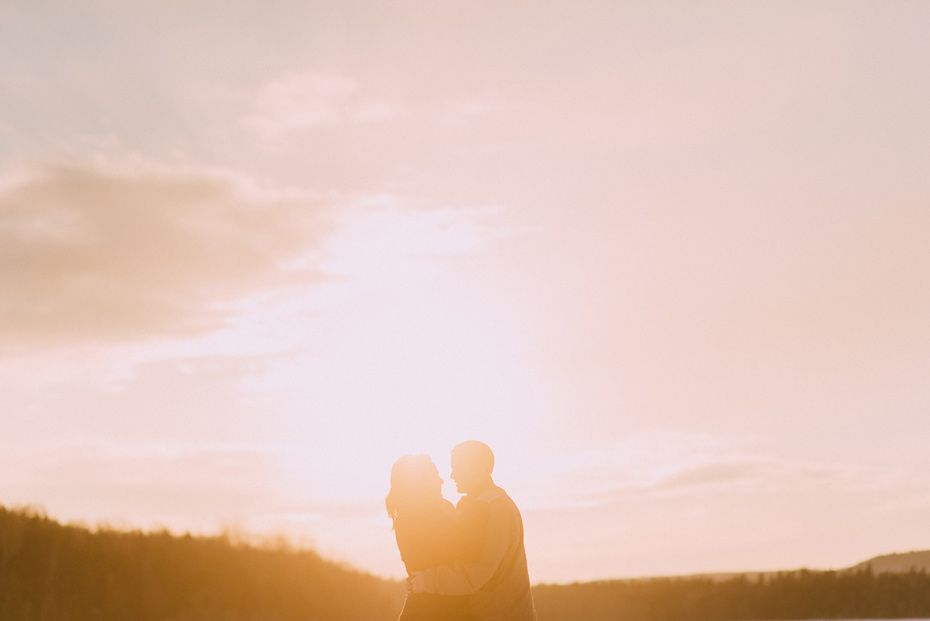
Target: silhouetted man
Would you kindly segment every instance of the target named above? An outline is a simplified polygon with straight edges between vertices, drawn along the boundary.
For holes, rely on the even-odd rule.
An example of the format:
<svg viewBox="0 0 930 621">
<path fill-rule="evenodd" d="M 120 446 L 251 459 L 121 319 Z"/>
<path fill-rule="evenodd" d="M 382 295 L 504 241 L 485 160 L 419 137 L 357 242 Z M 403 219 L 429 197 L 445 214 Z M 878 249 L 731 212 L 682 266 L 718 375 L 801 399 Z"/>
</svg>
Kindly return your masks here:
<svg viewBox="0 0 930 621">
<path fill-rule="evenodd" d="M 466 494 L 456 505 L 470 531 L 476 536 L 473 542 L 474 553 L 472 557 L 452 566 L 442 566 L 415 573 L 410 580 L 410 588 L 415 592 L 426 592 L 453 595 L 469 595 L 469 604 L 474 621 L 536 621 L 536 615 L 531 592 L 524 545 L 524 534 L 521 513 L 506 492 L 494 484 L 491 476 L 494 464 L 494 454 L 486 444 L 476 441 L 467 441 L 456 446 L 451 453 L 452 478 L 459 492 Z"/>
</svg>

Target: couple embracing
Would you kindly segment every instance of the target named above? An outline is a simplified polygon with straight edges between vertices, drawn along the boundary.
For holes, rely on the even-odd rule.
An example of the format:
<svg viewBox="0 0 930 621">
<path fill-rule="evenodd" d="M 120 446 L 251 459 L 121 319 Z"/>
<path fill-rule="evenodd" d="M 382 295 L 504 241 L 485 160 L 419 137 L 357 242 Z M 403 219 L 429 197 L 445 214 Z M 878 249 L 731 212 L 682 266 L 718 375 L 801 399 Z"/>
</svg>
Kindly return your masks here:
<svg viewBox="0 0 930 621">
<path fill-rule="evenodd" d="M 390 491 L 386 498 L 386 509 L 393 521 L 396 541 L 408 575 L 406 582 L 407 596 L 399 621 L 536 621 L 536 615 L 531 594 L 524 546 L 522 517 L 514 502 L 492 479 L 494 455 L 486 444 L 475 440 L 456 445 L 451 454 L 451 476 L 459 493 L 465 494 L 455 507 L 441 495 L 442 480 L 436 467 L 427 455 L 408 455 L 397 460 L 392 468 Z"/>
</svg>

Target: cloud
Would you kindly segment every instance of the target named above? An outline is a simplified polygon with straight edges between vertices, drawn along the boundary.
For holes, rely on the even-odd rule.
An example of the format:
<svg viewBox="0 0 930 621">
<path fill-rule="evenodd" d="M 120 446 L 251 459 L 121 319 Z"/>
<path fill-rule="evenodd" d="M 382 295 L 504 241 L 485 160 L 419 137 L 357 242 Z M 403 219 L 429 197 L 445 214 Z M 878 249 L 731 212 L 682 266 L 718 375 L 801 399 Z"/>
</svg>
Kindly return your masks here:
<svg viewBox="0 0 930 621">
<path fill-rule="evenodd" d="M 24 348 L 46 342 L 190 334 L 219 327 L 232 311 L 223 305 L 257 292 L 305 284 L 317 277 L 307 269 L 283 269 L 296 258 L 311 252 L 326 229 L 322 217 L 324 205 L 306 196 L 265 193 L 230 175 L 200 170 L 171 170 L 148 165 L 120 166 L 102 165 L 45 165 L 9 173 L 0 188 L 0 339 Z"/>
<path fill-rule="evenodd" d="M 784 459 L 760 453 L 733 440 L 702 433 L 648 432 L 628 435 L 626 439 L 602 450 L 551 458 L 533 465 L 533 469 L 547 480 L 546 486 L 527 486 L 521 493 L 527 506 L 542 509 L 625 506 L 630 503 L 713 498 L 772 497 L 793 492 L 815 494 L 869 494 L 892 489 L 902 492 L 915 482 L 907 473 L 891 468 L 874 467 L 841 461 Z"/>
<path fill-rule="evenodd" d="M 671 489 L 710 486 L 724 486 L 731 483 L 737 483 L 745 481 L 759 474 L 759 464 L 747 463 L 711 463 L 677 473 L 669 477 L 661 484 L 662 488 Z"/>
<path fill-rule="evenodd" d="M 462 122 L 478 117 L 500 113 L 509 113 L 525 111 L 525 106 L 506 99 L 496 94 L 486 93 L 486 94 L 469 98 L 446 99 L 442 104 L 441 116 L 447 122 Z"/>
<path fill-rule="evenodd" d="M 339 220 L 341 230 L 327 242 L 327 256 L 320 266 L 324 272 L 393 288 L 434 276 L 441 271 L 442 260 L 481 251 L 489 242 L 512 233 L 492 221 L 499 215 L 499 210 L 493 207 L 464 208 L 448 206 L 439 206 L 427 209 L 395 196 L 386 195 L 370 197 L 349 209 Z"/>
<path fill-rule="evenodd" d="M 267 83 L 259 91 L 255 99 L 254 112 L 244 117 L 243 122 L 267 139 L 276 139 L 290 132 L 308 130 L 347 122 L 354 123 L 374 122 L 404 116 L 404 110 L 394 103 L 379 99 L 363 98 L 359 84 L 346 77 L 309 72 L 305 73 L 292 73 Z"/>
<path fill-rule="evenodd" d="M 584 495 L 589 502 L 606 505 L 617 503 L 623 504 L 635 499 L 641 501 L 645 496 L 655 499 L 677 497 L 681 498 L 772 497 L 793 493 L 816 495 L 853 495 L 880 494 L 891 489 L 901 494 L 911 490 L 912 478 L 897 470 L 866 467 L 852 464 L 782 460 L 750 455 L 744 456 L 723 454 L 678 467 L 653 481 L 631 480 L 627 472 L 619 471 L 611 477 L 616 483 Z"/>
</svg>

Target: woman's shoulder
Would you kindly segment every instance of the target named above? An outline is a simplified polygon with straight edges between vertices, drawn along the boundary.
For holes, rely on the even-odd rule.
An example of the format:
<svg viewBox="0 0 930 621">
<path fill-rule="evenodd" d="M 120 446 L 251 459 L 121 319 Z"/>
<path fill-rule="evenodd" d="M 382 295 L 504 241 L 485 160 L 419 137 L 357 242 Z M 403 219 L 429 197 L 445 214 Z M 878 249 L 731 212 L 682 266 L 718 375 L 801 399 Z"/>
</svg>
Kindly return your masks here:
<svg viewBox="0 0 930 621">
<path fill-rule="evenodd" d="M 444 521 L 449 521 L 456 525 L 460 523 L 462 516 L 458 509 L 449 501 L 444 498 L 439 507 L 441 516 Z"/>
</svg>

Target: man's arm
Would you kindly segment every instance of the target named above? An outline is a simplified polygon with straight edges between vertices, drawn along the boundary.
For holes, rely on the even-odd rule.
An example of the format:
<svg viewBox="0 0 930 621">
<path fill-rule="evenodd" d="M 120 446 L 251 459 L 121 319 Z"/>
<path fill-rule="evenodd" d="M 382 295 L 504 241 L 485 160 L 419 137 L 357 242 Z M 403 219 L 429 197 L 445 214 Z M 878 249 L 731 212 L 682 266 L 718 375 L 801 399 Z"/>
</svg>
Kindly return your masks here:
<svg viewBox="0 0 930 621">
<path fill-rule="evenodd" d="M 445 565 L 414 573 L 411 582 L 413 592 L 426 592 L 453 595 L 464 595 L 476 592 L 489 581 L 499 567 L 511 544 L 512 536 L 510 519 L 505 502 L 490 502 L 486 534 L 480 554 L 474 562 L 466 563 L 457 562 L 451 566 Z"/>
</svg>

